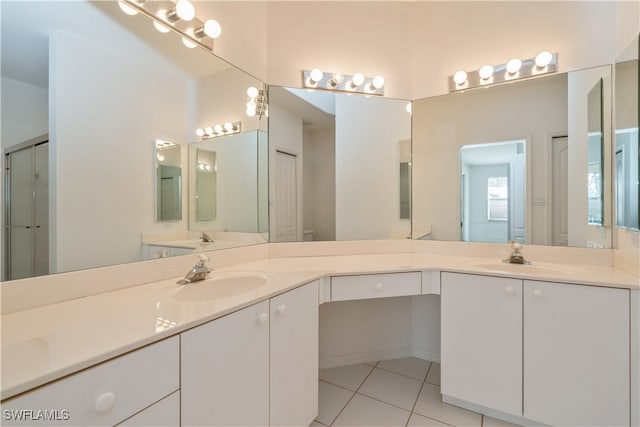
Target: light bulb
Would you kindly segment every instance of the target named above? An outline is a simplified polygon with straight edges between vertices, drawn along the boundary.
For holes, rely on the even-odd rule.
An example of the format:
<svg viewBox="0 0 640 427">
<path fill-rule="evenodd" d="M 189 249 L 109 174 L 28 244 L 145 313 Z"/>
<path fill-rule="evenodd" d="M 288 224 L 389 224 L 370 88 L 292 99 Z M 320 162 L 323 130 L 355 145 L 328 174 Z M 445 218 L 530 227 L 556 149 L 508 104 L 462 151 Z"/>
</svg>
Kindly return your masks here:
<svg viewBox="0 0 640 427">
<path fill-rule="evenodd" d="M 118 4 L 121 10 L 126 14 L 132 16 L 134 16 L 138 14 L 138 11 L 128 5 L 124 2 L 123 1 L 119 1 Z"/>
<path fill-rule="evenodd" d="M 176 4 L 176 13 L 179 18 L 185 21 L 191 21 L 195 16 L 195 9 L 192 3 L 188 0 L 179 0 Z"/>
<path fill-rule="evenodd" d="M 213 128 L 211 127 L 206 127 L 205 129 L 205 133 L 208 135 L 212 135 L 214 132 Z"/>
<path fill-rule="evenodd" d="M 182 43 L 188 48 L 193 48 L 197 47 L 197 44 L 184 37 L 182 39 Z"/>
<path fill-rule="evenodd" d="M 248 88 L 247 93 L 248 97 L 253 98 L 257 98 L 259 95 L 259 91 L 255 86 L 254 88 L 253 86 Z"/>
<path fill-rule="evenodd" d="M 157 158 L 159 162 L 163 162 L 165 159 L 165 157 L 159 153 L 157 154 Z"/>
<path fill-rule="evenodd" d="M 196 132 L 196 135 L 200 137 L 204 136 L 205 132 L 204 129 L 200 128 L 197 128 L 195 134 Z"/>
<path fill-rule="evenodd" d="M 331 85 L 335 87 L 336 86 L 340 84 L 343 80 L 344 79 L 343 75 L 336 73 L 337 74 L 333 74 L 331 81 Z"/>
<path fill-rule="evenodd" d="M 489 79 L 492 75 L 494 71 L 494 67 L 490 65 L 485 65 L 480 68 L 479 73 L 479 77 L 480 75 L 481 79 L 485 80 Z"/>
<path fill-rule="evenodd" d="M 359 86 L 363 84 L 365 79 L 364 75 L 361 73 L 357 73 L 353 75 L 352 80 L 352 85 L 355 87 Z"/>
<path fill-rule="evenodd" d="M 221 34 L 221 27 L 219 23 L 215 20 L 213 19 L 208 19 L 204 24 L 204 33 L 209 37 L 213 39 L 218 38 Z"/>
<path fill-rule="evenodd" d="M 223 127 L 221 125 L 217 124 L 214 127 L 214 131 L 219 134 L 223 132 Z"/>
<path fill-rule="evenodd" d="M 522 62 L 518 59 L 512 59 L 508 61 L 506 65 L 506 69 L 508 73 L 513 74 L 517 73 L 520 69 L 522 65 Z"/>
<path fill-rule="evenodd" d="M 372 83 L 371 84 L 374 89 L 379 89 L 383 87 L 385 82 L 383 77 L 381 76 L 376 76 L 372 81 Z"/>
<path fill-rule="evenodd" d="M 198 169 L 203 170 L 205 169 L 205 165 L 201 163 L 199 164 L 198 165 Z"/>
<path fill-rule="evenodd" d="M 227 121 L 224 125 L 224 127 L 225 131 L 229 132 L 233 130 L 234 127 L 232 123 L 228 122 Z"/>
<path fill-rule="evenodd" d="M 208 164 L 205 165 L 205 170 L 208 171 L 212 170 L 211 169 L 211 166 Z"/>
<path fill-rule="evenodd" d="M 256 109 L 253 109 L 247 108 L 246 111 L 247 116 L 252 117 L 254 117 L 256 114 Z"/>
<path fill-rule="evenodd" d="M 167 33 L 171 30 L 168 27 L 161 23 L 156 21 L 154 21 L 153 24 L 156 29 L 157 30 L 162 33 Z"/>
<path fill-rule="evenodd" d="M 411 114 L 412 112 L 412 103 L 410 102 L 408 103 L 407 103 L 405 108 L 408 113 Z"/>
<path fill-rule="evenodd" d="M 461 71 L 458 71 L 454 74 L 453 79 L 456 84 L 461 85 L 467 81 L 467 74 L 465 71 L 459 70 Z"/>
<path fill-rule="evenodd" d="M 311 70 L 310 75 L 310 79 L 313 84 L 317 83 L 323 78 L 323 74 L 322 70 L 318 68 L 315 68 Z"/>
<path fill-rule="evenodd" d="M 535 61 L 537 67 L 542 68 L 543 68 L 550 64 L 553 58 L 551 53 L 547 51 L 542 51 L 536 56 Z"/>
</svg>

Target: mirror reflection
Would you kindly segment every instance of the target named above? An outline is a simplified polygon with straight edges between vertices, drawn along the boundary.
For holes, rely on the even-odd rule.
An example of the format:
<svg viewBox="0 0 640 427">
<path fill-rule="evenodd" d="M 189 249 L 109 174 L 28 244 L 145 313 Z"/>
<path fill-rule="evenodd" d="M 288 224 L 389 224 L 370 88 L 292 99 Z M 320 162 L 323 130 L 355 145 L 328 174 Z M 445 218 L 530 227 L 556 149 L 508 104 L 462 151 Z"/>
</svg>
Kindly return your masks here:
<svg viewBox="0 0 640 427">
<path fill-rule="evenodd" d="M 216 154 L 215 150 L 208 150 L 204 148 L 195 148 L 195 160 L 191 165 L 192 169 L 195 170 L 195 194 L 194 198 L 195 208 L 195 222 L 206 221 L 214 221 L 216 217 L 216 204 L 217 200 L 216 187 L 216 177 L 217 173 Z"/>
<path fill-rule="evenodd" d="M 203 49 L 187 49 L 176 33 L 158 33 L 147 17 L 125 15 L 114 1 L 1 1 L 2 111 L 1 143 L 4 155 L 25 144 L 40 144 L 32 139 L 48 133 L 48 158 L 37 171 L 23 172 L 48 184 L 47 210 L 41 202 L 37 207 L 39 229 L 34 218 L 16 233 L 3 226 L 2 280 L 6 280 L 136 261 L 154 256 L 159 251 L 166 256 L 197 250 L 177 247 L 174 242 L 198 240 L 199 230 L 190 229 L 187 183 L 188 159 L 186 144 L 196 139 L 196 129 L 228 122 L 240 122 L 247 131 L 266 127 L 266 120 L 246 114 L 247 87 L 263 87 L 261 82 Z M 155 140 L 170 141 L 183 148 L 179 161 L 159 162 L 158 155 L 171 158 L 154 147 Z M 264 235 L 255 238 L 242 236 L 235 244 L 252 244 L 265 241 Z M 3 199 L 20 200 L 17 187 L 6 193 L 3 185 Z M 21 259 L 27 267 L 19 271 L 8 267 Z M 233 191 L 234 185 L 224 189 L 218 181 L 216 193 Z M 235 228 L 219 223 L 219 230 Z M 156 251 L 149 250 L 155 243 L 162 247 Z M 3 224 L 8 225 L 9 216 L 5 215 Z M 34 234 L 45 236 L 34 241 Z M 217 218 L 222 207 L 217 205 Z M 26 243 L 36 241 L 35 247 Z"/>
<path fill-rule="evenodd" d="M 604 187 L 603 176 L 603 160 L 604 150 L 602 100 L 603 98 L 603 83 L 601 78 L 588 93 L 588 133 L 587 137 L 588 151 L 588 173 L 587 177 L 588 193 L 588 224 L 602 225 L 603 221 L 603 201 L 604 195 L 603 191 Z"/>
<path fill-rule="evenodd" d="M 169 141 L 155 140 L 156 162 L 156 221 L 176 221 L 182 219 L 182 174 L 181 147 L 177 144 Z"/>
<path fill-rule="evenodd" d="M 610 195 L 605 188 L 600 212 L 603 218 L 599 225 L 589 224 L 587 217 L 589 203 L 588 182 L 589 160 L 587 147 L 588 123 L 588 92 L 602 79 L 602 108 L 604 119 L 601 130 L 604 158 L 602 180 L 612 173 L 607 167 L 611 123 L 606 119 L 611 108 L 611 66 L 604 66 L 569 73 L 537 78 L 476 90 L 413 101 L 413 177 L 412 218 L 414 235 L 426 239 L 506 242 L 512 239 L 530 244 L 593 247 L 611 247 L 611 232 L 607 219 L 610 215 Z M 517 167 L 508 158 L 512 155 L 522 155 Z M 498 155 L 498 148 L 508 151 L 508 155 Z M 484 150 L 497 150 L 491 154 L 483 155 Z M 579 222 L 568 218 L 585 218 Z"/>
<path fill-rule="evenodd" d="M 411 230 L 408 207 L 411 119 L 406 107 L 408 101 L 351 94 L 304 90 L 271 86 L 269 92 L 269 133 L 271 158 L 271 230 L 271 241 L 351 240 L 400 238 L 410 238 Z"/>
</svg>

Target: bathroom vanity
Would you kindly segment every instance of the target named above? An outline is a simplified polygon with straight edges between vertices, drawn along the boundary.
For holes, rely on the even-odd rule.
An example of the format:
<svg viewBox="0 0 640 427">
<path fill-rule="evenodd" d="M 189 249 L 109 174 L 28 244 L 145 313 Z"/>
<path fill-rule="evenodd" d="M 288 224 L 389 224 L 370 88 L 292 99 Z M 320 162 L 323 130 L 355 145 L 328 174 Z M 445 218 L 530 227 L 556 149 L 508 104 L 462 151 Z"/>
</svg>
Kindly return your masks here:
<svg viewBox="0 0 640 427">
<path fill-rule="evenodd" d="M 530 266 L 511 266 L 483 257 L 430 253 L 429 242 L 400 242 L 396 253 L 367 253 L 341 249 L 343 256 L 324 256 L 342 245 L 335 242 L 302 251 L 293 244 L 270 245 L 264 256 L 232 263 L 215 271 L 209 280 L 180 287 L 173 278 L 2 315 L 2 398 L 3 422 L 12 426 L 23 409 L 33 411 L 29 416 L 53 416 L 60 425 L 137 425 L 141 424 L 182 425 L 309 425 L 317 413 L 319 305 L 324 304 L 390 300 L 440 294 L 442 387 L 443 401 L 516 423 L 638 425 L 638 358 L 640 289 L 637 277 L 605 265 L 537 262 Z M 244 281 L 254 283 L 235 294 L 230 290 L 209 291 L 213 286 Z M 152 262 L 175 269 L 175 261 L 193 262 L 190 256 Z M 393 243 L 378 242 L 378 246 L 392 248 Z"/>
</svg>

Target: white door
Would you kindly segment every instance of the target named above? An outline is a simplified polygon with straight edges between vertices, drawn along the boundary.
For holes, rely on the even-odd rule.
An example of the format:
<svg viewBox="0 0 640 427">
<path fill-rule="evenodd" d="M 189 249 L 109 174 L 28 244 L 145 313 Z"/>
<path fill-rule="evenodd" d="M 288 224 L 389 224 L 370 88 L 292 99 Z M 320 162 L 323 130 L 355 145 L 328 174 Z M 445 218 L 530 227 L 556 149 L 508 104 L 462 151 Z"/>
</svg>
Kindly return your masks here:
<svg viewBox="0 0 640 427">
<path fill-rule="evenodd" d="M 279 151 L 276 151 L 275 191 L 274 216 L 276 222 L 275 233 L 275 241 L 279 242 L 298 241 L 297 216 L 297 156 Z"/>
<path fill-rule="evenodd" d="M 264 301 L 181 334 L 181 424 L 185 426 L 267 426 L 269 421 L 269 301 Z"/>
<path fill-rule="evenodd" d="M 441 286 L 441 394 L 518 416 L 522 415 L 522 280 L 449 273 L 442 273 Z"/>
<path fill-rule="evenodd" d="M 510 233 L 509 240 L 515 240 L 521 243 L 525 243 L 526 223 L 526 158 L 524 153 L 515 155 L 510 159 L 509 171 L 510 175 L 509 180 L 509 219 Z"/>
<path fill-rule="evenodd" d="M 629 396 L 630 333 L 629 302 L 629 290 L 531 281 L 524 282 L 524 417 L 549 425 L 580 426 L 629 426 L 630 421 Z"/>
<path fill-rule="evenodd" d="M 270 354 L 271 375 L 270 382 L 270 426 L 308 426 L 316 417 L 318 410 L 318 323 L 318 282 L 314 282 L 274 298 L 270 302 L 271 321 Z"/>
<path fill-rule="evenodd" d="M 566 137 L 554 137 L 552 140 L 552 197 L 552 245 L 557 246 L 568 246 L 568 138 Z"/>
</svg>

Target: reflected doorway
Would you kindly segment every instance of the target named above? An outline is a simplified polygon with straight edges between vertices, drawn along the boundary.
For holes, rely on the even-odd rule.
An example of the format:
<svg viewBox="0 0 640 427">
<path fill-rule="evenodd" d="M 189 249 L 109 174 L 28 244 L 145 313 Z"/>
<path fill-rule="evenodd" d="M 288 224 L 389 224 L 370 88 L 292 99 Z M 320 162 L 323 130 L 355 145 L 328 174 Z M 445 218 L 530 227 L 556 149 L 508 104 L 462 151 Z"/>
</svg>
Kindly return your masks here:
<svg viewBox="0 0 640 427">
<path fill-rule="evenodd" d="M 460 150 L 461 214 L 461 236 L 463 241 L 503 243 L 513 240 L 525 243 L 526 207 L 526 167 L 525 140 L 461 146 Z"/>
<path fill-rule="evenodd" d="M 275 242 L 289 242 L 298 240 L 297 217 L 297 156 L 280 151 L 276 151 L 274 214 L 272 219 L 275 219 Z"/>
</svg>

